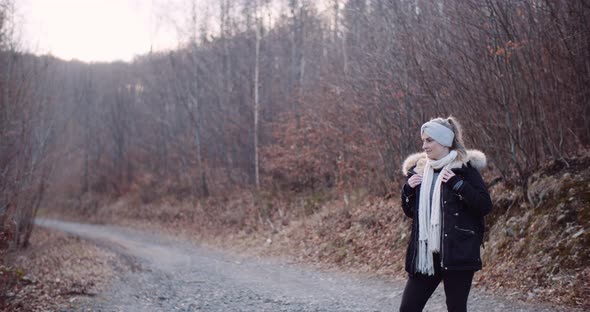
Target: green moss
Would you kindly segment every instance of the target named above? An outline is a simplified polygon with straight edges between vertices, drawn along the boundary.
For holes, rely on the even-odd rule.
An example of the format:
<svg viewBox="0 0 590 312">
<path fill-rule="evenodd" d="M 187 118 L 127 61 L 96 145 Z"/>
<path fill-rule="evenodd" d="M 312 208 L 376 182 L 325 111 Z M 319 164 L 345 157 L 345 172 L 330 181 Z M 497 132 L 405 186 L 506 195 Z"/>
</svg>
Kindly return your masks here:
<svg viewBox="0 0 590 312">
<path fill-rule="evenodd" d="M 341 262 L 347 257 L 348 253 L 346 248 L 345 247 L 341 247 L 337 249 L 335 253 L 335 260 L 337 263 Z"/>
<path fill-rule="evenodd" d="M 25 269 L 20 268 L 16 268 L 18 269 L 15 269 L 15 273 L 19 279 L 24 277 L 26 274 L 24 270 Z"/>
<path fill-rule="evenodd" d="M 322 206 L 324 204 L 330 199 L 329 194 L 325 191 L 316 191 L 303 198 L 302 205 L 304 215 L 307 216 L 311 215 L 317 212 Z"/>
</svg>

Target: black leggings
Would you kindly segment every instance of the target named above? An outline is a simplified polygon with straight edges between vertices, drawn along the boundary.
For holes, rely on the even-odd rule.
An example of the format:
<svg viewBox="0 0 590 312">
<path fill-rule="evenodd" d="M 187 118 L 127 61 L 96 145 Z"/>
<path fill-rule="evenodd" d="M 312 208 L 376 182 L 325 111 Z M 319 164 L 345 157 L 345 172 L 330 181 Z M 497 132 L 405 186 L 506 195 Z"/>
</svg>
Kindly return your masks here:
<svg viewBox="0 0 590 312">
<path fill-rule="evenodd" d="M 400 308 L 400 312 L 417 312 L 422 311 L 426 303 L 441 281 L 443 281 L 447 308 L 449 312 L 467 312 L 467 301 L 470 290 L 473 277 L 475 271 L 447 271 L 441 272 L 440 263 L 440 259 L 436 253 L 434 258 L 435 268 L 435 276 L 429 276 L 418 273 L 409 277 L 404 291 Z"/>
</svg>

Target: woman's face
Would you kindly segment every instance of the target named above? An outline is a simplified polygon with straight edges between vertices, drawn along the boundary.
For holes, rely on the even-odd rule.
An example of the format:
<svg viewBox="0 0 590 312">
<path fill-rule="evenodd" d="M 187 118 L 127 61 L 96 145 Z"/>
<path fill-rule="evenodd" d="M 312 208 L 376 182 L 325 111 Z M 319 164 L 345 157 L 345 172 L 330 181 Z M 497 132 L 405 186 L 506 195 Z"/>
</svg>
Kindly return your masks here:
<svg viewBox="0 0 590 312">
<path fill-rule="evenodd" d="M 428 158 L 432 160 L 438 160 L 446 156 L 450 152 L 449 148 L 442 145 L 430 137 L 425 133 L 422 136 L 423 145 L 422 148 L 426 153 Z"/>
</svg>

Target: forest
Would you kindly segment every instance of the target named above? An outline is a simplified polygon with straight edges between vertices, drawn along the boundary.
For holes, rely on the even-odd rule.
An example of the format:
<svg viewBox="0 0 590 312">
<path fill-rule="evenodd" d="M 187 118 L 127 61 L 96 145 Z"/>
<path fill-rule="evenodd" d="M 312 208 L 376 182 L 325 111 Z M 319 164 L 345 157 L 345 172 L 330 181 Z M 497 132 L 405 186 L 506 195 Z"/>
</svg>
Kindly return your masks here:
<svg viewBox="0 0 590 312">
<path fill-rule="evenodd" d="M 326 0 L 325 7 L 308 0 L 218 0 L 207 18 L 187 1 L 187 37 L 174 49 L 138 55 L 130 62 L 85 62 L 35 54 L 20 47 L 11 17 L 14 0 L 0 0 L 0 246 L 1 266 L 8 265 L 9 253 L 28 247 L 38 211 L 55 211 L 63 215 L 89 218 L 120 198 L 136 198 L 136 205 L 186 205 L 196 225 L 273 231 L 293 218 L 304 218 L 320 211 L 323 201 L 343 199 L 348 204 L 356 194 L 396 201 L 405 179 L 400 168 L 406 156 L 421 150 L 420 125 L 434 117 L 454 116 L 464 125 L 466 146 L 486 153 L 489 167 L 482 175 L 490 188 L 502 183 L 504 189 L 522 194 L 513 205 L 533 209 L 540 200 L 531 194 L 537 172 L 549 164 L 557 168 L 574 168 L 578 157 L 589 154 L 590 132 L 590 3 L 584 0 L 503 0 L 437 1 L 415 0 Z M 285 198 L 304 198 L 301 211 L 274 203 Z M 588 182 L 581 194 L 583 216 L 589 216 Z M 231 200 L 245 195 L 252 206 L 242 210 Z M 499 209 L 489 221 L 491 226 L 507 210 Z M 590 240 L 587 227 L 581 244 Z"/>
</svg>

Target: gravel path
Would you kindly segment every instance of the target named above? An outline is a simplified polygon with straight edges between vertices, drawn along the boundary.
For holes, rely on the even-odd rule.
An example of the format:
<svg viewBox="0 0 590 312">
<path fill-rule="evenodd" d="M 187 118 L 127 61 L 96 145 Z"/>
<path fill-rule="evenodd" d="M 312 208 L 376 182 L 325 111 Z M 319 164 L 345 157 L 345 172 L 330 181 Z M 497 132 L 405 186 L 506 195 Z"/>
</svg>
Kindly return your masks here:
<svg viewBox="0 0 590 312">
<path fill-rule="evenodd" d="M 118 227 L 72 223 L 52 220 L 36 220 L 37 225 L 67 232 L 95 242 L 100 246 L 116 251 L 127 259 L 132 259 L 140 269 L 125 274 L 115 281 L 111 287 L 97 297 L 83 299 L 78 311 L 263 311 L 398 311 L 404 283 L 356 277 L 342 273 L 322 272 L 305 266 L 290 264 L 273 259 L 246 257 L 212 250 L 186 242 L 164 239 L 152 233 L 134 231 Z M 501 312 L 558 311 L 573 311 L 569 309 L 558 309 L 514 303 L 473 290 L 469 302 L 469 311 Z M 446 311 L 441 285 L 430 300 L 424 311 Z"/>
</svg>

